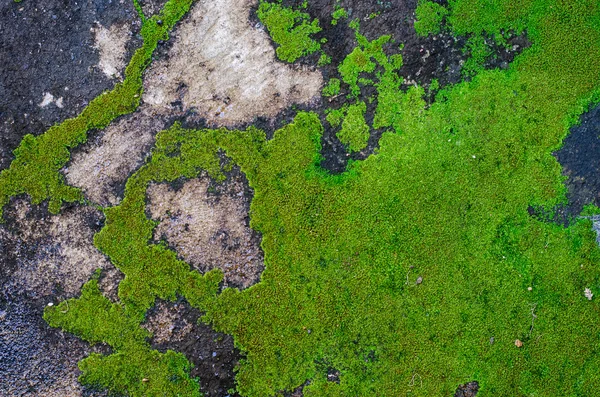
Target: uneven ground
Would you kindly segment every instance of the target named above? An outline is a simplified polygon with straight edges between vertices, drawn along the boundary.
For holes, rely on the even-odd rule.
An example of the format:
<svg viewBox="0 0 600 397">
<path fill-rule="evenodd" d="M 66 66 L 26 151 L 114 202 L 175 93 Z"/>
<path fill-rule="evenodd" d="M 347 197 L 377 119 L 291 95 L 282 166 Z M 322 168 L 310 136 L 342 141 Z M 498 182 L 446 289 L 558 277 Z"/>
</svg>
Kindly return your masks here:
<svg viewBox="0 0 600 397">
<path fill-rule="evenodd" d="M 599 5 L 593 1 L 533 0 L 524 4 L 434 1 L 448 8 L 437 33 L 418 36 L 414 26 L 418 1 L 282 0 L 282 4 L 317 19 L 322 30 L 313 35 L 322 49 L 291 64 L 277 60 L 274 34 L 258 17 L 259 0 L 196 0 L 168 38 L 162 38 L 142 79 L 141 105 L 69 148 L 71 159 L 57 166 L 66 183 L 81 189 L 85 201 L 66 205 L 55 215 L 23 196 L 11 199 L 4 211 L 0 239 L 0 396 L 104 396 L 109 390 L 141 396 L 187 390 L 183 395 L 234 396 L 409 395 L 413 396 L 592 395 L 600 388 L 596 295 L 600 295 L 600 253 L 593 241 L 600 241 L 600 189 L 600 95 Z M 74 4 L 25 0 L 0 6 L 0 169 L 8 168 L 24 134 L 41 135 L 52 125 L 79 114 L 92 99 L 123 81 L 125 67 L 142 41 L 142 22 L 132 2 L 88 0 Z M 339 67 L 361 42 L 351 23 L 355 20 L 367 41 L 390 33 L 394 41 L 384 45 L 384 55 L 403 55 L 393 101 L 380 85 L 381 62 L 373 72 L 360 72 L 360 91 L 353 99 L 345 81 L 337 95 L 320 95 L 330 78 L 342 78 Z M 363 101 L 369 140 L 363 150 L 351 151 L 325 117 L 328 111 Z M 138 1 L 146 19 L 159 14 L 165 0 Z M 83 284 L 93 287 L 98 276 L 98 295 L 80 295 Z M 94 389 L 77 381 L 81 375 L 96 377 Z M 343 8 L 347 14 L 332 23 L 334 13 Z M 374 128 L 383 113 L 389 123 Z M 160 376 L 150 371 L 160 361 Z M 166 389 L 151 389 L 162 380 Z M 171 280 L 185 280 L 172 288 Z"/>
</svg>

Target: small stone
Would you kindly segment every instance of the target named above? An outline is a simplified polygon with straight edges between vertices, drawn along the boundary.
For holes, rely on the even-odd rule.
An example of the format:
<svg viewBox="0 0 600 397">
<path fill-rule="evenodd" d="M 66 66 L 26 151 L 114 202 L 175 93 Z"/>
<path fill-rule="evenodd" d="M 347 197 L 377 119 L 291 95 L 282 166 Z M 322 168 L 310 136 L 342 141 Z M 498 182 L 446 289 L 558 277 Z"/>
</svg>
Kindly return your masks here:
<svg viewBox="0 0 600 397">
<path fill-rule="evenodd" d="M 150 381 L 146 378 L 143 378 L 142 381 L 143 382 L 147 382 Z"/>
<path fill-rule="evenodd" d="M 50 307 L 54 305 L 52 304 L 54 303 L 50 302 L 46 305 Z"/>
<path fill-rule="evenodd" d="M 523 346 L 523 342 L 518 339 L 515 340 L 515 345 L 517 348 L 521 348 Z"/>
<path fill-rule="evenodd" d="M 584 296 L 589 300 L 592 300 L 593 296 L 593 294 L 589 288 L 585 288 L 584 292 Z"/>
<path fill-rule="evenodd" d="M 416 281 L 416 283 L 417 285 L 422 283 L 423 282 L 423 278 L 420 276 L 419 276 Z"/>
<path fill-rule="evenodd" d="M 532 286 L 528 287 L 528 291 L 532 291 L 534 289 L 531 287 Z"/>
</svg>

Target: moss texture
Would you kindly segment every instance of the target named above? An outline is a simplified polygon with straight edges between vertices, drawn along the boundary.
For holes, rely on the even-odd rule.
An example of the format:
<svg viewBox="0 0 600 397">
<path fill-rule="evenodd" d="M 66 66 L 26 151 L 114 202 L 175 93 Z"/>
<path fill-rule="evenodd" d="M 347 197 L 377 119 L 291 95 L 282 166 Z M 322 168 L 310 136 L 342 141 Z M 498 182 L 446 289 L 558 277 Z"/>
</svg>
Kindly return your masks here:
<svg viewBox="0 0 600 397">
<path fill-rule="evenodd" d="M 277 45 L 276 53 L 278 58 L 287 62 L 293 62 L 303 56 L 311 54 L 321 49 L 320 43 L 311 37 L 313 35 L 321 31 L 318 19 L 311 20 L 307 13 L 288 7 L 282 5 L 281 0 L 272 3 L 262 0 L 259 6 L 258 16 L 261 21 L 266 27 L 272 39 Z"/>
<path fill-rule="evenodd" d="M 169 352 L 146 367 L 152 354 L 142 342 L 139 325 L 156 298 L 173 299 L 179 294 L 207 314 L 204 320 L 235 337 L 236 345 L 246 353 L 237 374 L 237 389 L 242 396 L 265 397 L 304 385 L 304 396 L 451 396 L 458 385 L 476 379 L 481 386 L 478 396 L 593 396 L 600 386 L 598 346 L 600 323 L 598 303 L 583 296 L 585 287 L 600 295 L 600 252 L 589 220 L 579 219 L 567 228 L 528 216 L 529 205 L 550 207 L 566 199 L 560 166 L 552 155 L 581 113 L 600 98 L 600 6 L 596 0 L 529 0 L 517 3 L 506 0 L 455 0 L 449 4 L 447 20 L 455 34 L 476 36 L 527 29 L 532 46 L 521 54 L 508 70 L 480 70 L 471 80 L 438 91 L 434 104 L 426 108 L 423 88 L 398 91 L 399 78 L 389 71 L 401 66 L 401 58 L 388 59 L 380 48 L 391 39 L 362 40 L 339 69 L 352 97 L 360 87 L 360 72 L 376 72 L 376 62 L 383 67 L 375 84 L 379 92 L 374 124 L 385 127 L 378 152 L 360 162 L 353 162 L 344 174 L 332 176 L 319 167 L 322 127 L 316 113 L 302 113 L 268 140 L 262 131 L 184 130 L 177 125 L 159 135 L 150 160 L 129 179 L 122 204 L 106 210 L 107 223 L 94 242 L 126 276 L 119 288 L 120 304 L 112 305 L 99 295 L 93 279 L 79 298 L 46 310 L 47 320 L 92 342 L 107 341 L 116 349 L 109 357 L 92 356 L 82 363 L 83 379 L 135 395 L 187 395 L 186 361 Z M 241 292 L 230 288 L 218 294 L 219 271 L 196 274 L 167 247 L 149 243 L 154 225 L 144 214 L 147 183 L 194 177 L 204 170 L 218 180 L 222 177 L 219 150 L 242 169 L 255 193 L 250 209 L 251 227 L 262 233 L 266 268 L 259 284 Z M 174 376 L 150 393 L 141 378 L 164 365 Z M 331 110 L 329 116 L 343 126 L 352 103 L 342 110 Z M 331 368 L 339 373 L 340 383 L 327 381 Z M 141 357 L 134 366 L 118 355 Z"/>
</svg>

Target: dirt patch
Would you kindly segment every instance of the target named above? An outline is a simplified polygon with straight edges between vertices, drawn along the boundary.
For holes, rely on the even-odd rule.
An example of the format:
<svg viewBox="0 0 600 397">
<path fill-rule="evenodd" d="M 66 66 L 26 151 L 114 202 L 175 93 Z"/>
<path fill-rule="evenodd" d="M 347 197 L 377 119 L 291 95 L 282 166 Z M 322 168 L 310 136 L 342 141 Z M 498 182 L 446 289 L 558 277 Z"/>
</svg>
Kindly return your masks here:
<svg viewBox="0 0 600 397">
<path fill-rule="evenodd" d="M 0 380 L 0 396 L 100 396 L 105 394 L 87 390 L 78 383 L 79 370 L 76 363 L 93 351 L 103 352 L 103 346 L 91 347 L 86 343 L 57 329 L 50 328 L 42 318 L 43 311 L 46 305 L 77 296 L 83 283 L 87 281 L 97 267 L 112 267 L 92 245 L 92 237 L 102 224 L 102 215 L 96 210 L 86 207 L 69 206 L 61 215 L 52 216 L 39 206 L 31 207 L 23 200 L 14 200 L 5 213 L 7 223 L 0 226 L 0 317 Z"/>
<path fill-rule="evenodd" d="M 9 261 L 13 262 L 12 270 L 3 283 L 4 289 L 26 289 L 35 299 L 47 297 L 48 303 L 78 295 L 82 286 L 98 268 L 107 269 L 113 267 L 108 261 L 93 245 L 93 236 L 100 228 L 103 222 L 103 215 L 97 210 L 90 207 L 74 206 L 67 208 L 59 215 L 50 215 L 38 206 L 32 207 L 24 200 L 17 200 L 6 212 L 7 225 L 4 231 L 4 238 L 10 241 L 11 249 L 4 252 Z"/>
<path fill-rule="evenodd" d="M 256 4 L 257 0 L 226 0 L 217 2 L 206 0 L 198 0 L 192 8 L 189 14 L 173 33 L 171 46 L 166 57 L 152 64 L 146 73 L 143 100 L 160 112 L 169 114 L 180 109 L 184 111 L 193 110 L 197 120 L 204 119 L 212 126 L 233 126 L 251 122 L 256 116 L 273 117 L 292 103 L 306 103 L 319 100 L 322 78 L 319 72 L 303 67 L 295 67 L 276 61 L 275 52 L 265 31 L 249 23 L 250 8 Z"/>
<path fill-rule="evenodd" d="M 238 396 L 238 393 L 231 394 L 227 391 L 235 388 L 235 378 L 234 369 L 237 365 L 241 357 L 240 352 L 234 347 L 233 338 L 228 335 L 216 332 L 209 326 L 199 321 L 201 314 L 198 310 L 193 308 L 185 301 L 180 299 L 176 302 L 159 301 L 147 314 L 147 320 L 143 326 L 153 334 L 150 342 L 152 347 L 162 352 L 172 350 L 183 353 L 194 365 L 191 371 L 191 377 L 199 377 L 201 390 L 205 396 L 210 397 Z"/>
<path fill-rule="evenodd" d="M 561 209 L 569 219 L 578 216 L 585 205 L 592 203 L 600 207 L 600 164 L 598 160 L 600 156 L 600 106 L 597 106 L 581 116 L 580 124 L 572 127 L 569 135 L 565 138 L 562 148 L 554 153 L 563 168 L 563 173 L 567 178 L 566 182 L 568 205 Z"/>
<path fill-rule="evenodd" d="M 98 23 L 108 28 L 127 25 L 131 31 L 139 31 L 139 21 L 131 1 L 121 2 L 104 2 L 85 0 L 67 4 L 60 0 L 30 0 L 21 2 L 5 1 L 0 3 L 0 107 L 0 169 L 8 167 L 13 157 L 12 152 L 18 145 L 24 135 L 30 133 L 36 135 L 42 133 L 55 123 L 78 114 L 87 103 L 104 91 L 113 88 L 114 82 L 98 69 L 99 55 L 94 46 L 94 34 L 90 29 Z M 125 58 L 128 59 L 141 40 L 133 38 L 128 42 Z M 38 106 L 50 95 L 55 99 L 45 107 Z"/>
<path fill-rule="evenodd" d="M 479 390 L 479 385 L 477 381 L 473 381 L 459 386 L 455 393 L 454 397 L 475 397 L 477 394 Z"/>
<path fill-rule="evenodd" d="M 148 107 L 140 109 L 134 113 L 120 118 L 102 131 L 96 132 L 86 144 L 74 151 L 71 161 L 63 171 L 68 184 L 81 188 L 88 199 L 103 206 L 115 205 L 120 202 L 126 180 L 137 168 L 143 164 L 154 142 L 155 135 L 166 126 L 165 120 L 154 115 Z"/>
<path fill-rule="evenodd" d="M 148 190 L 148 209 L 152 218 L 160 222 L 153 235 L 156 240 L 164 239 L 180 256 L 201 273 L 214 268 L 220 268 L 224 274 L 224 286 L 229 287 L 246 288 L 258 282 L 264 266 L 263 252 L 260 248 L 260 235 L 249 227 L 249 209 L 252 193 L 243 174 L 237 169 L 229 174 L 225 182 L 216 184 L 206 175 L 184 182 L 180 189 L 175 189 L 166 183 L 151 184 Z"/>
</svg>

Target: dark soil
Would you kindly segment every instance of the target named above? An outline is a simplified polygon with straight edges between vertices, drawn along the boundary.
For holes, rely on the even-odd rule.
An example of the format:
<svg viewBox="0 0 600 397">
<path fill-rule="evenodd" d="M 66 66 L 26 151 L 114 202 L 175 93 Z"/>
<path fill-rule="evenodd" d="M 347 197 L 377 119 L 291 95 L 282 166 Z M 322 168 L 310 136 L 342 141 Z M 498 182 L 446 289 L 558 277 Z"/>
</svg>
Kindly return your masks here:
<svg viewBox="0 0 600 397">
<path fill-rule="evenodd" d="M 570 133 L 564 140 L 562 148 L 554 153 L 563 168 L 563 173 L 567 178 L 566 182 L 568 203 L 566 207 L 560 209 L 566 219 L 572 219 L 580 214 L 584 206 L 591 203 L 600 207 L 600 106 L 597 106 L 581 116 L 581 123 L 571 128 Z"/>
<path fill-rule="evenodd" d="M 211 327 L 199 321 L 201 314 L 198 310 L 193 308 L 185 301 L 181 299 L 176 302 L 164 302 L 170 313 L 177 320 L 163 324 L 167 327 L 172 327 L 172 333 L 177 336 L 177 340 L 158 343 L 152 338 L 151 343 L 152 347 L 162 352 L 171 350 L 183 353 L 194 366 L 191 372 L 191 377 L 199 377 L 201 391 L 207 397 L 223 397 L 227 396 L 234 397 L 239 394 L 229 394 L 228 390 L 235 388 L 235 378 L 234 369 L 237 365 L 241 357 L 240 352 L 234 346 L 233 338 L 229 335 L 214 331 Z M 147 312 L 147 323 L 151 323 L 154 316 L 161 315 L 155 307 Z"/>
<path fill-rule="evenodd" d="M 462 385 L 459 386 L 455 393 L 454 397 L 475 397 L 477 394 L 479 390 L 479 385 L 477 381 L 473 381 L 466 384 Z"/>
<path fill-rule="evenodd" d="M 98 21 L 102 26 L 109 27 L 115 23 L 127 23 L 132 25 L 132 32 L 139 30 L 138 16 L 131 1 L 120 2 L 116 1 L 88 0 L 67 3 L 61 0 L 31 0 L 20 2 L 6 0 L 0 3 L 0 92 L 0 169 L 8 167 L 13 157 L 12 152 L 19 144 L 23 136 L 30 133 L 36 135 L 43 133 L 54 124 L 76 115 L 94 98 L 104 91 L 112 88 L 116 84 L 95 67 L 98 63 L 98 52 L 93 48 L 94 38 L 90 30 Z M 50 93 L 56 98 L 63 98 L 63 109 L 51 103 L 44 108 L 40 107 L 44 93 Z M 140 40 L 132 40 L 129 44 L 129 56 L 139 44 Z"/>
</svg>

